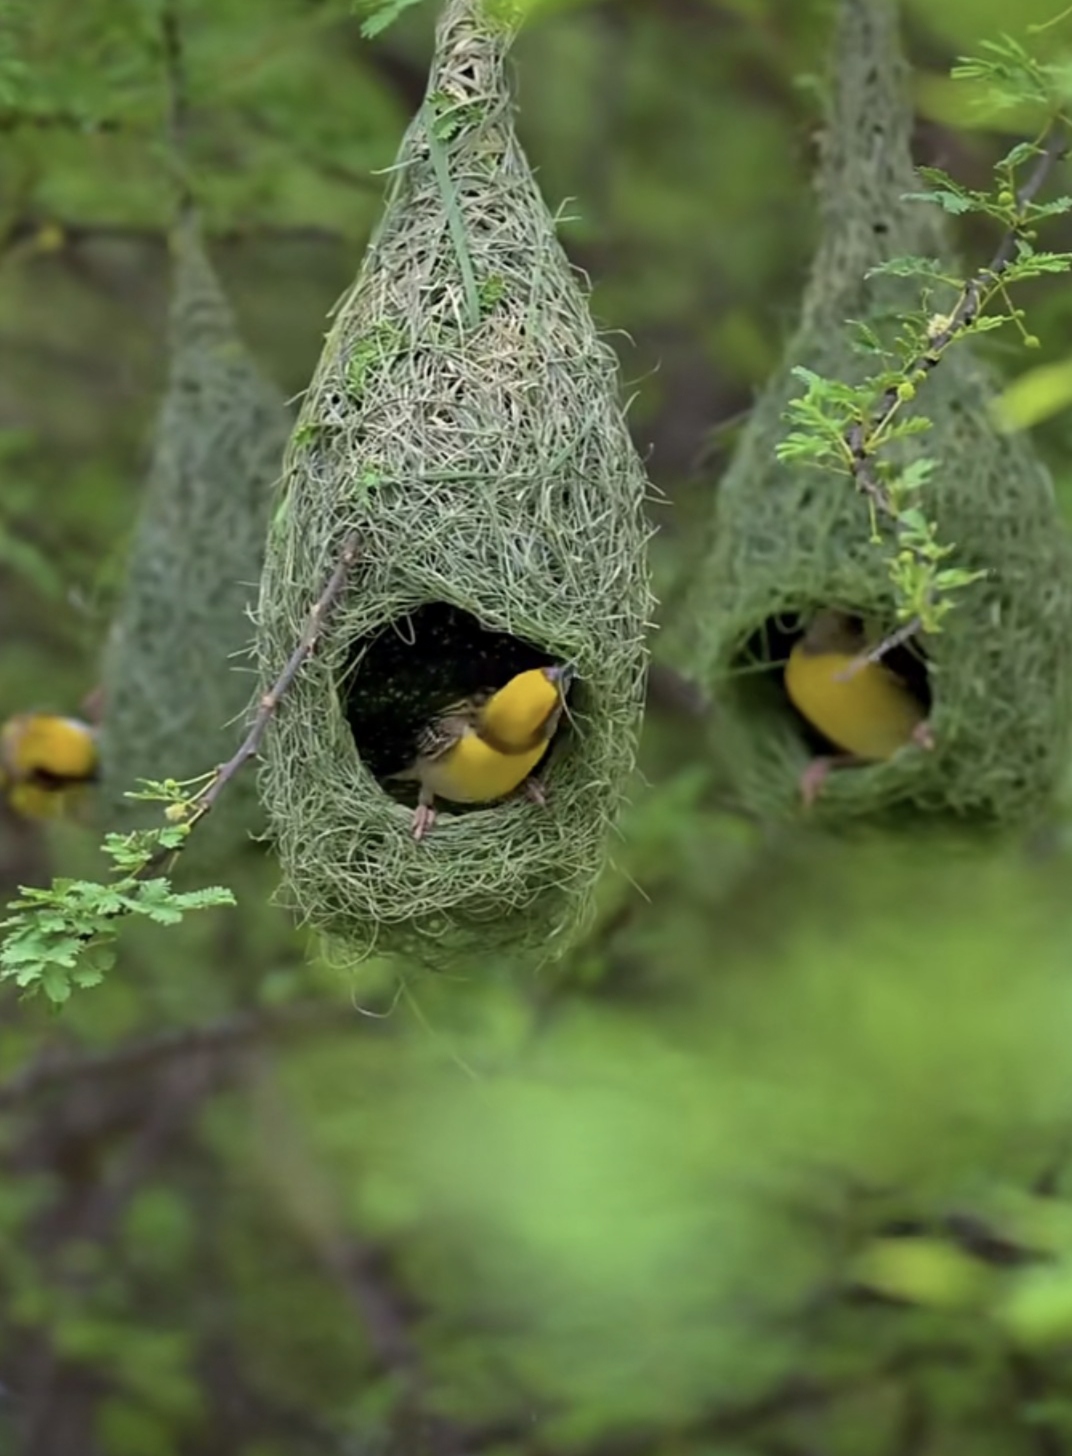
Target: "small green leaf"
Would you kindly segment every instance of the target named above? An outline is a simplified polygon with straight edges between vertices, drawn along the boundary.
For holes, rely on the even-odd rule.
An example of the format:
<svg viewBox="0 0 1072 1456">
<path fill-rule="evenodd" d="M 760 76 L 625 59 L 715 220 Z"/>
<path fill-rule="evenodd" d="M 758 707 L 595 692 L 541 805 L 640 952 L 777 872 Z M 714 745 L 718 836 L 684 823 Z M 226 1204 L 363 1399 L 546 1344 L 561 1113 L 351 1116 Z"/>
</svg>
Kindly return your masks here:
<svg viewBox="0 0 1072 1456">
<path fill-rule="evenodd" d="M 422 0 L 366 0 L 364 8 L 372 10 L 361 26 L 361 34 L 366 39 L 373 39 L 388 29 L 407 10 L 418 4 Z"/>
<path fill-rule="evenodd" d="M 870 268 L 864 276 L 869 279 L 880 276 L 909 277 L 926 277 L 960 286 L 959 280 L 951 278 L 939 260 L 931 257 L 907 255 L 886 260 Z M 933 194 L 919 194 L 929 197 Z"/>
</svg>

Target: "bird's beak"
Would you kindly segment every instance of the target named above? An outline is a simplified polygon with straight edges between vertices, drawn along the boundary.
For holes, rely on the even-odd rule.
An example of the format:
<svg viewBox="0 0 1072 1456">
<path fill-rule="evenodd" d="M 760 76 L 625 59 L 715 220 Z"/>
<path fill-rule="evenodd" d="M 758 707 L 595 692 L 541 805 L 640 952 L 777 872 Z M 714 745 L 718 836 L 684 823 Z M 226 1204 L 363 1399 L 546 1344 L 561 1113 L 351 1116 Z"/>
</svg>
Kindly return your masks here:
<svg viewBox="0 0 1072 1456">
<path fill-rule="evenodd" d="M 576 675 L 576 669 L 572 662 L 560 665 L 553 665 L 544 669 L 546 676 L 551 683 L 558 686 L 560 694 L 564 697 Z"/>
</svg>

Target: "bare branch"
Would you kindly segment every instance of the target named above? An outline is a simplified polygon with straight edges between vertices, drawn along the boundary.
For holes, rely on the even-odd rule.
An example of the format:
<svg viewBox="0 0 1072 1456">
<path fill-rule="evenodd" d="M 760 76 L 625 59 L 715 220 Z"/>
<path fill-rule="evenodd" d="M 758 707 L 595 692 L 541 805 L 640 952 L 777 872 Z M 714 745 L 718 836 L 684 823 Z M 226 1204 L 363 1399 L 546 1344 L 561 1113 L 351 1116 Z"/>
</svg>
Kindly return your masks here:
<svg viewBox="0 0 1072 1456">
<path fill-rule="evenodd" d="M 61 1085 L 93 1079 L 108 1078 L 194 1055 L 228 1055 L 261 1041 L 311 1035 L 352 1025 L 356 1014 L 351 1005 L 341 1006 L 333 1002 L 307 1002 L 279 1008 L 263 1008 L 241 1011 L 203 1025 L 173 1029 L 142 1038 L 99 1052 L 68 1052 L 43 1056 L 0 1083 L 0 1112 L 13 1111 L 41 1093 Z"/>
<path fill-rule="evenodd" d="M 124 242 L 161 247 L 166 245 L 168 233 L 167 226 L 120 223 L 83 223 L 72 219 L 25 216 L 16 218 L 4 227 L 2 242 L 5 257 L 24 244 L 40 244 L 35 251 L 61 254 L 66 248 L 88 245 L 98 242 Z M 215 244 L 243 243 L 251 239 L 286 242 L 336 244 L 346 241 L 346 234 L 315 225 L 279 226 L 255 223 L 213 230 L 208 235 Z"/>
<path fill-rule="evenodd" d="M 906 373 L 911 375 L 921 372 L 926 376 L 938 365 L 943 352 L 956 335 L 973 323 L 977 317 L 983 293 L 1006 272 L 1013 259 L 1018 241 L 1023 234 L 1023 224 L 1016 224 L 1005 232 L 992 259 L 965 284 L 957 303 L 940 330 L 930 338 L 927 352 L 914 361 Z M 1067 122 L 1060 116 L 1053 120 L 1045 136 L 1040 156 L 1030 176 L 1017 194 L 1017 210 L 1020 215 L 1045 184 L 1056 163 L 1068 153 Z M 870 434 L 883 428 L 900 401 L 897 387 L 890 387 L 882 397 L 871 423 Z"/>
<path fill-rule="evenodd" d="M 212 780 L 194 802 L 189 822 L 193 825 L 210 812 L 227 785 L 258 751 L 269 724 L 281 700 L 316 647 L 328 615 L 340 594 L 359 555 L 359 536 L 352 531 L 345 540 L 340 556 L 322 593 L 310 612 L 300 640 L 276 682 L 261 699 L 257 713 L 245 739 L 231 759 L 217 770 Z"/>
<path fill-rule="evenodd" d="M 187 211 L 194 205 L 189 175 L 186 166 L 186 140 L 189 110 L 185 57 L 177 8 L 179 0 L 164 0 L 160 16 L 161 34 L 168 99 L 167 129 L 171 153 L 171 160 L 176 176 L 180 210 Z"/>
<path fill-rule="evenodd" d="M 844 670 L 836 675 L 838 680 L 849 680 L 867 665 L 878 663 L 887 653 L 904 644 L 921 629 L 922 623 L 919 617 L 915 616 L 899 628 L 888 634 L 877 644 L 867 651 L 856 656 Z"/>
<path fill-rule="evenodd" d="M 118 118 L 112 117 L 93 118 L 82 116 L 78 112 L 61 108 L 47 111 L 23 111 L 16 107 L 0 108 L 0 133 L 10 133 L 21 129 L 70 131 L 86 135 L 123 132 L 130 129 L 127 123 Z"/>
</svg>

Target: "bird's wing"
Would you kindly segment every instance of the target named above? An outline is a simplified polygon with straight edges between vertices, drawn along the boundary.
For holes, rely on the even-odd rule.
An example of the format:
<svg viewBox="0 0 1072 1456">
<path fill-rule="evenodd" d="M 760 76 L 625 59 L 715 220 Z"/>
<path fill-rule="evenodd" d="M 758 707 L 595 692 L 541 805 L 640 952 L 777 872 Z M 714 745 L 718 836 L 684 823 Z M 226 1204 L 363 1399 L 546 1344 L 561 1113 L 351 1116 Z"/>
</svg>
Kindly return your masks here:
<svg viewBox="0 0 1072 1456">
<path fill-rule="evenodd" d="M 446 712 L 438 716 L 422 730 L 417 739 L 417 755 L 419 760 L 433 761 L 442 757 L 468 732 L 472 731 L 474 715 L 473 710 Z"/>
<path fill-rule="evenodd" d="M 416 738 L 414 759 L 405 769 L 386 775 L 392 779 L 421 779 L 420 767 L 423 763 L 437 760 L 450 750 L 466 732 L 475 731 L 483 707 L 491 695 L 488 689 L 453 702 L 441 709 L 431 721 L 420 730 Z"/>
</svg>

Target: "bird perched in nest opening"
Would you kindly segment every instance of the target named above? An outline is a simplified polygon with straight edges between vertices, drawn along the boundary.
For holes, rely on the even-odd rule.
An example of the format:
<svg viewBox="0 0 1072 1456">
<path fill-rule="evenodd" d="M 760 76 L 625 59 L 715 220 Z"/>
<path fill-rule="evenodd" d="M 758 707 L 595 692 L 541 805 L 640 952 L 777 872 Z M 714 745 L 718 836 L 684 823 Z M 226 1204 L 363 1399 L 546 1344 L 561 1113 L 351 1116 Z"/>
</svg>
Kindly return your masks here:
<svg viewBox="0 0 1072 1456">
<path fill-rule="evenodd" d="M 435 798 L 461 803 L 490 803 L 514 792 L 543 759 L 565 708 L 565 696 L 574 674 L 571 666 L 539 667 L 516 675 L 498 691 L 476 695 L 446 707 L 420 735 L 415 763 L 392 777 L 419 781 L 420 793 L 413 821 L 413 837 L 420 841 L 436 821 Z M 543 803 L 543 789 L 533 780 L 526 787 L 533 800 Z"/>
<path fill-rule="evenodd" d="M 13 810 L 27 818 L 50 818 L 62 815 L 70 805 L 71 796 L 96 777 L 98 764 L 97 736 L 93 727 L 79 719 L 44 713 L 21 713 L 9 718 L 0 731 L 0 784 Z"/>
<path fill-rule="evenodd" d="M 791 650 L 784 677 L 786 691 L 795 708 L 843 753 L 814 758 L 801 775 L 800 786 L 805 806 L 814 802 L 831 768 L 885 760 L 910 743 L 929 749 L 935 746 L 925 707 L 884 661 L 868 662 L 865 657 L 869 647 L 862 624 L 849 614 L 835 609 L 823 609 L 813 617 L 804 634 Z"/>
</svg>

